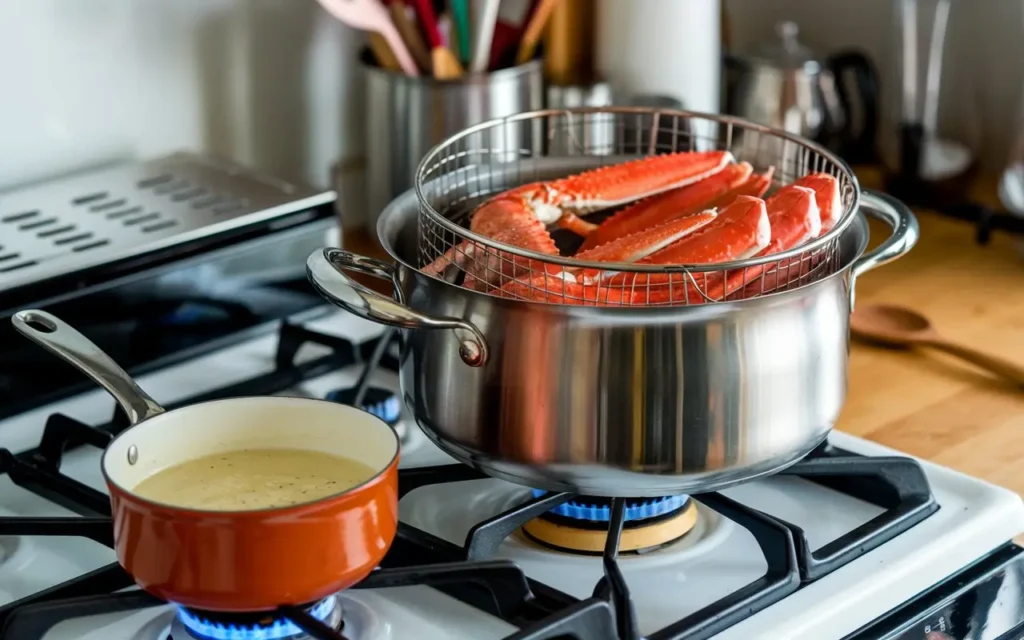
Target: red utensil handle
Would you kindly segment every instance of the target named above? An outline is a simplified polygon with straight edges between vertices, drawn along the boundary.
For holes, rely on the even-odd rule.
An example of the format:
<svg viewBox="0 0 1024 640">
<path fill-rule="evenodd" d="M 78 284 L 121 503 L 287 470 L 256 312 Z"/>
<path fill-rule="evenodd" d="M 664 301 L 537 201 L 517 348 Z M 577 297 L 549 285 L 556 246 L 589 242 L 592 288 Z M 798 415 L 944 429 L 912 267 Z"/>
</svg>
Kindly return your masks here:
<svg viewBox="0 0 1024 640">
<path fill-rule="evenodd" d="M 431 48 L 435 48 L 443 46 L 443 44 L 438 26 L 438 22 L 432 6 L 431 0 L 414 0 L 414 7 L 418 18 L 421 23 L 429 41 Z"/>
</svg>

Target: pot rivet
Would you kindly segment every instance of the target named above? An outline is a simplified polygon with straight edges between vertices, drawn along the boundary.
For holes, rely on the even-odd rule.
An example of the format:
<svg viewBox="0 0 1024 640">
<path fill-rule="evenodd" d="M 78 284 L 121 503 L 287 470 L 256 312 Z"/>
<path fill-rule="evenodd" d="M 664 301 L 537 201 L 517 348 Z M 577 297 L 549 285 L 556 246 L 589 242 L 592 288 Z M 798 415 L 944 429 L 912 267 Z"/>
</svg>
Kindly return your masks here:
<svg viewBox="0 0 1024 640">
<path fill-rule="evenodd" d="M 128 448 L 127 455 L 127 460 L 130 465 L 136 465 L 138 458 L 138 451 L 136 445 L 132 445 Z"/>
<path fill-rule="evenodd" d="M 461 341 L 459 349 L 460 356 L 467 365 L 474 366 L 478 366 L 481 364 L 482 356 L 481 350 L 477 344 L 469 341 Z"/>
</svg>

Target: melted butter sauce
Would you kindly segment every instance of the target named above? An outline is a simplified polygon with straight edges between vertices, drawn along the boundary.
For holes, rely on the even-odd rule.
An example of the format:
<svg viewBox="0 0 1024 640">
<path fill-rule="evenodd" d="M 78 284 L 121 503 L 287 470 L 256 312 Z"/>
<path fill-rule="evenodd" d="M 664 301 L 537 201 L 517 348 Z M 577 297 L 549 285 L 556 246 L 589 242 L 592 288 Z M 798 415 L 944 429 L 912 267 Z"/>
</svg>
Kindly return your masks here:
<svg viewBox="0 0 1024 640">
<path fill-rule="evenodd" d="M 254 449 L 227 452 L 205 456 L 164 469 L 145 479 L 134 488 L 133 492 L 144 499 L 173 506 L 206 510 L 239 511 L 282 507 L 316 500 L 353 488 L 375 475 L 376 471 L 367 465 L 342 457 L 316 451 L 292 449 Z"/>
</svg>

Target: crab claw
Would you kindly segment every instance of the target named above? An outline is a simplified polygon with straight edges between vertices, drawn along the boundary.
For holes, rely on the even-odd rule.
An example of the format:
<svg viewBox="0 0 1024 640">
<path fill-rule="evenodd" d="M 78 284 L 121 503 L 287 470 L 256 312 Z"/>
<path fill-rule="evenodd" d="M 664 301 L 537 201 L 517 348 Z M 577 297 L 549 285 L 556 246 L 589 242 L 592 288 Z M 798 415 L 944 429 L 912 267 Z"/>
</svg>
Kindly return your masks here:
<svg viewBox="0 0 1024 640">
<path fill-rule="evenodd" d="M 470 230 L 499 242 L 549 255 L 558 255 L 558 250 L 548 231 L 527 206 L 522 198 L 513 193 L 492 198 L 475 212 L 471 220 Z M 439 276 L 450 264 L 456 264 L 467 272 L 464 287 L 482 291 L 508 278 L 513 278 L 525 272 L 544 267 L 539 261 L 483 246 L 476 243 L 462 242 L 452 247 L 439 258 L 421 270 L 429 275 Z"/>
<path fill-rule="evenodd" d="M 687 186 L 645 199 L 619 211 L 604 221 L 591 233 L 587 235 L 578 251 L 585 252 L 615 239 L 642 231 L 656 225 L 713 208 L 717 199 L 742 185 L 750 177 L 753 168 L 748 162 L 729 165 L 714 175 Z"/>
</svg>

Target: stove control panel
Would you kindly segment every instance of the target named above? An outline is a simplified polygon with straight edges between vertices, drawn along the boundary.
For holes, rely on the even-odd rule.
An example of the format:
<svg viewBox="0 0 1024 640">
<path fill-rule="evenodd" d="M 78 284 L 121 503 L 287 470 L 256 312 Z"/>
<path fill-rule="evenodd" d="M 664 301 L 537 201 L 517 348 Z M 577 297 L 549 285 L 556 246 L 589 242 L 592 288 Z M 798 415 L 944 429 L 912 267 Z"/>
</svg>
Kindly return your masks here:
<svg viewBox="0 0 1024 640">
<path fill-rule="evenodd" d="M 843 640 L 1019 640 L 1024 637 L 1024 549 L 1009 543 L 878 620 Z"/>
</svg>

